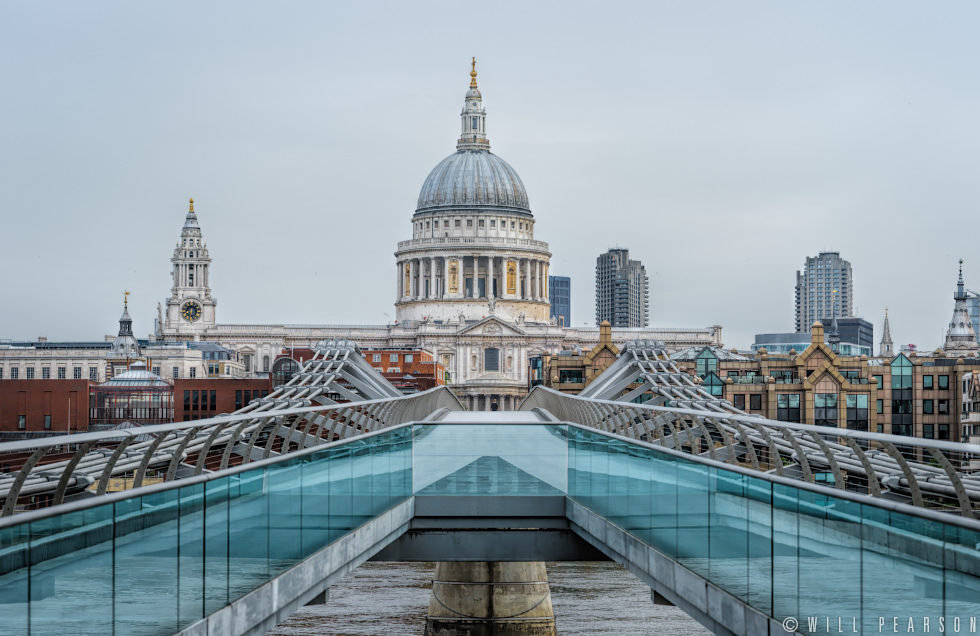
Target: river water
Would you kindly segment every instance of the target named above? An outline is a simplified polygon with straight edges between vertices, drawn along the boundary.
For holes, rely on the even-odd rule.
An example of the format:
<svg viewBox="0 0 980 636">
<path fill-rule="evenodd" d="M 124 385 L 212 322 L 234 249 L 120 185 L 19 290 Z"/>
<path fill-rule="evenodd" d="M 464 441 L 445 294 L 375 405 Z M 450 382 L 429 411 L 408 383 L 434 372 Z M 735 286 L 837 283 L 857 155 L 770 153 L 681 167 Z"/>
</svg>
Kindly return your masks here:
<svg viewBox="0 0 980 636">
<path fill-rule="evenodd" d="M 278 636 L 422 636 L 435 564 L 421 563 L 366 563 L 331 587 L 329 601 L 325 605 L 305 607 L 268 634 Z M 559 636 L 610 634 L 621 636 L 702 636 L 710 633 L 676 607 L 653 605 L 649 587 L 616 564 L 608 562 L 576 563 L 549 563 L 547 567 Z"/>
</svg>

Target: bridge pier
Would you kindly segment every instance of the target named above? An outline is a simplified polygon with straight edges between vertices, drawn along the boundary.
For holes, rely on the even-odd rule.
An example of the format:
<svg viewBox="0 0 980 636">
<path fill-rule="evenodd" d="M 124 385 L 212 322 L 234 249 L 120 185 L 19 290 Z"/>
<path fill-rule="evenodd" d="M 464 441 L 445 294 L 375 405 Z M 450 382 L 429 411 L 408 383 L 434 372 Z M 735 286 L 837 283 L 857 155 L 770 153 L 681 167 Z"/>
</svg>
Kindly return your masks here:
<svg viewBox="0 0 980 636">
<path fill-rule="evenodd" d="M 546 569 L 544 562 L 438 562 L 436 569 L 424 636 L 557 636 Z"/>
</svg>

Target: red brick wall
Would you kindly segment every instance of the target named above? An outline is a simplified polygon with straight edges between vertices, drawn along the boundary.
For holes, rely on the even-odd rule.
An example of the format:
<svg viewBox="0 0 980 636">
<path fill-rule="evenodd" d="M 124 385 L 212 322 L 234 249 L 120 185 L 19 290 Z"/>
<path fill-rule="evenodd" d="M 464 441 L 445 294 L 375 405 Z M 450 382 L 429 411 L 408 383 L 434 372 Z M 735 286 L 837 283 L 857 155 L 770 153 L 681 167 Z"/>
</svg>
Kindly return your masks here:
<svg viewBox="0 0 980 636">
<path fill-rule="evenodd" d="M 271 379 L 240 379 L 236 378 L 214 379 L 194 379 L 187 378 L 174 380 L 174 421 L 183 421 L 206 418 L 225 413 L 231 413 L 236 410 L 236 392 L 241 391 L 241 407 L 247 404 L 245 391 L 250 399 L 255 399 L 263 394 L 267 395 L 272 392 Z M 190 409 L 185 409 L 185 391 L 190 391 Z M 210 391 L 215 391 L 215 409 L 211 410 Z M 194 409 L 194 391 L 198 391 L 198 408 Z M 205 404 L 201 404 L 202 396 L 206 398 Z"/>
<path fill-rule="evenodd" d="M 65 433 L 88 430 L 89 420 L 89 389 L 96 384 L 87 380 L 61 380 L 55 379 L 11 380 L 0 380 L 0 431 L 49 431 Z M 19 420 L 21 415 L 26 416 L 26 428 L 19 430 Z M 45 416 L 50 416 L 51 429 L 45 429 Z"/>
<path fill-rule="evenodd" d="M 398 372 L 391 373 L 390 377 L 399 377 L 409 374 L 419 378 L 435 378 L 437 385 L 444 385 L 444 366 L 440 363 L 435 363 L 435 372 L 433 368 L 433 358 L 430 352 L 418 350 L 364 350 L 363 354 L 368 363 L 372 366 L 380 369 L 385 376 L 389 377 L 388 369 L 399 368 Z M 412 362 L 406 364 L 405 359 L 406 353 L 413 356 Z M 375 354 L 380 356 L 380 361 L 376 362 L 374 358 Z M 397 356 L 397 361 L 390 360 L 393 355 Z"/>
</svg>

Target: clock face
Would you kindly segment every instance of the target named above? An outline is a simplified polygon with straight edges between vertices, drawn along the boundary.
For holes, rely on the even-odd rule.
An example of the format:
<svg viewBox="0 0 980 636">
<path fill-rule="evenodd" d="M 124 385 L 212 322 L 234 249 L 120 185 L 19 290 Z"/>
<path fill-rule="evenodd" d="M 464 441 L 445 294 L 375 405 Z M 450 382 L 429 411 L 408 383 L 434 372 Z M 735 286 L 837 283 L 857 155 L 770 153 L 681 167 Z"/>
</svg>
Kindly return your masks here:
<svg viewBox="0 0 980 636">
<path fill-rule="evenodd" d="M 197 302 L 189 301 L 183 305 L 181 309 L 181 315 L 186 321 L 193 322 L 200 318 L 202 314 L 202 308 Z"/>
</svg>

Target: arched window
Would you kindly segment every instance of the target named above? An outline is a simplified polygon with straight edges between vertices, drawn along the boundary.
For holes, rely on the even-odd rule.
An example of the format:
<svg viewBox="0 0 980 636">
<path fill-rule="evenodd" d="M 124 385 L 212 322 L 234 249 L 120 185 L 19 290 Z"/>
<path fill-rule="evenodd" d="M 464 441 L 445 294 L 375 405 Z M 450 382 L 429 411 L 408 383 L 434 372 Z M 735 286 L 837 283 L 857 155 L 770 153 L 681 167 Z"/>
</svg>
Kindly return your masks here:
<svg viewBox="0 0 980 636">
<path fill-rule="evenodd" d="M 263 371 L 268 372 L 270 369 L 270 358 L 268 355 L 264 355 L 263 358 Z"/>
<path fill-rule="evenodd" d="M 300 367 L 299 362 L 287 357 L 276 360 L 272 367 L 272 381 L 274 388 L 285 384 L 299 371 Z"/>
</svg>

